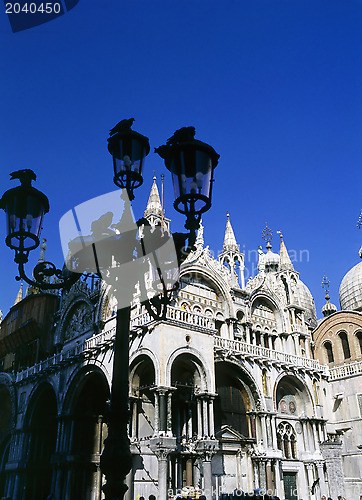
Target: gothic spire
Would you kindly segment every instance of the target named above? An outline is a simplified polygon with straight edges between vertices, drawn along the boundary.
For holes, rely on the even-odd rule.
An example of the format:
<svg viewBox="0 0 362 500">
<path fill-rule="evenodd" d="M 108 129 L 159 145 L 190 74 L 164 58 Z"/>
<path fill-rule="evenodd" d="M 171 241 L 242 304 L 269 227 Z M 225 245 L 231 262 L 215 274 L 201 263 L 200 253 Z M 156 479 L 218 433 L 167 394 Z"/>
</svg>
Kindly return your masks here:
<svg viewBox="0 0 362 500">
<path fill-rule="evenodd" d="M 23 282 L 21 282 L 19 291 L 18 292 L 16 299 L 14 303 L 14 305 L 16 305 L 20 302 L 22 301 L 23 297 Z"/>
<path fill-rule="evenodd" d="M 223 252 L 232 251 L 240 252 L 239 251 L 239 245 L 237 244 L 235 236 L 230 222 L 229 213 L 227 213 L 227 220 L 225 234 L 223 248 Z"/>
<path fill-rule="evenodd" d="M 281 232 L 279 230 L 278 233 L 279 234 L 281 239 L 280 252 L 280 269 L 281 271 L 286 270 L 294 271 L 294 268 L 289 256 L 287 249 L 283 240 L 283 236 Z"/>
<path fill-rule="evenodd" d="M 159 194 L 158 188 L 156 182 L 156 176 L 154 176 L 153 179 L 153 183 L 150 194 L 145 212 L 144 211 L 144 216 L 146 217 L 150 215 L 156 215 L 160 217 L 162 216 L 162 207 Z"/>
<path fill-rule="evenodd" d="M 198 231 L 197 230 L 196 246 L 197 247 L 203 248 L 204 244 L 204 240 L 203 233 L 204 227 L 202 223 L 202 220 L 200 220 L 200 223 Z"/>
</svg>

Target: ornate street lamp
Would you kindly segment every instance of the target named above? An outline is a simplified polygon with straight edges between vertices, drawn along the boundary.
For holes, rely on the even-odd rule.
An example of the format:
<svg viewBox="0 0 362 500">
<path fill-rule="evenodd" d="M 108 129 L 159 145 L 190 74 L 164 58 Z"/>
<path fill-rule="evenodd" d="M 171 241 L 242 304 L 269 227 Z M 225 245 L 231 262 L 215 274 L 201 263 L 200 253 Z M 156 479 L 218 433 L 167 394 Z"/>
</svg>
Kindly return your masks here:
<svg viewBox="0 0 362 500">
<path fill-rule="evenodd" d="M 22 279 L 29 284 L 43 290 L 64 288 L 68 289 L 80 278 L 80 274 L 75 273 L 65 269 L 61 270 L 56 268 L 54 264 L 48 261 L 41 262 L 37 264 L 33 271 L 34 281 L 25 275 L 24 265 L 28 262 L 29 252 L 39 246 L 43 217 L 49 210 L 49 202 L 47 197 L 41 192 L 32 186 L 31 182 L 36 180 L 36 176 L 32 170 L 26 169 L 11 173 L 11 179 L 20 179 L 21 185 L 9 190 L 5 192 L 0 202 L 0 207 L 6 212 L 7 220 L 7 236 L 5 241 L 7 246 L 15 251 L 15 256 L 14 261 L 18 264 L 19 274 L 16 278 L 18 280 Z M 51 277 L 55 277 L 57 282 L 51 283 L 49 281 Z"/>
<path fill-rule="evenodd" d="M 175 194 L 174 208 L 179 212 L 187 216 L 185 227 L 192 232 L 190 244 L 194 244 L 196 236 L 196 231 L 199 226 L 201 214 L 210 209 L 211 205 L 211 201 L 213 178 L 213 173 L 220 157 L 211 146 L 194 138 L 195 134 L 195 127 L 185 127 L 176 131 L 173 136 L 168 139 L 166 145 L 161 146 L 155 150 L 164 160 L 166 166 L 171 173 Z"/>
<path fill-rule="evenodd" d="M 130 201 L 134 200 L 133 190 L 142 185 L 143 181 L 142 172 L 145 158 L 148 154 L 150 150 L 149 139 L 131 129 L 134 119 L 133 118 L 120 121 L 110 132 L 110 136 L 108 139 L 108 151 L 113 155 L 114 175 L 114 183 L 119 187 L 127 190 Z"/>
<path fill-rule="evenodd" d="M 15 279 L 21 279 L 41 290 L 70 288 L 83 273 L 96 273 L 109 284 L 117 297 L 122 299 L 119 303 L 114 344 L 114 358 L 110 402 L 106 417 L 108 432 L 100 462 L 102 472 L 107 480 L 103 488 L 107 500 L 122 500 L 127 489 L 125 480 L 132 467 L 132 458 L 127 430 L 129 418 L 129 344 L 131 305 L 133 290 L 129 283 L 122 282 L 121 266 L 130 264 L 136 259 L 140 266 L 137 276 L 144 272 L 146 263 L 151 276 L 154 296 L 142 302 L 154 319 L 164 319 L 173 291 L 177 288 L 179 266 L 193 247 L 201 215 L 210 208 L 213 178 L 213 171 L 218 162 L 219 156 L 211 146 L 194 139 L 195 127 L 185 127 L 175 132 L 165 145 L 155 150 L 165 161 L 166 167 L 171 171 L 176 197 L 174 204 L 176 210 L 186 215 L 187 234 L 175 233 L 171 236 L 163 232 L 161 226 L 151 227 L 148 221 L 143 218 L 137 221 L 135 229 L 117 233 L 110 229 L 113 214 L 109 211 L 92 223 L 94 233 L 89 236 L 79 236 L 69 242 L 70 255 L 62 272 L 49 262 L 41 262 L 33 269 L 34 281 L 25 275 L 24 265 L 28 260 L 29 252 L 38 247 L 43 216 L 49 209 L 48 197 L 30 185 L 37 176 L 30 170 L 22 170 L 13 173 L 11 179 L 20 179 L 21 185 L 6 192 L 0 201 L 0 207 L 6 212 L 8 224 L 7 246 L 15 251 L 15 260 L 19 268 L 19 276 Z M 134 119 L 120 121 L 111 131 L 108 140 L 108 148 L 113 158 L 115 184 L 126 191 L 128 196 L 121 195 L 126 203 L 122 217 L 128 224 L 132 219 L 129 201 L 134 199 L 133 191 L 143 183 L 142 171 L 145 158 L 150 150 L 148 138 L 130 129 Z M 102 227 L 106 229 L 101 238 L 95 238 L 96 229 Z M 144 282 L 140 278 L 139 283 L 143 297 L 147 296 Z M 49 283 L 52 276 L 56 277 L 55 282 Z M 185 249 L 186 239 L 189 245 Z"/>
</svg>

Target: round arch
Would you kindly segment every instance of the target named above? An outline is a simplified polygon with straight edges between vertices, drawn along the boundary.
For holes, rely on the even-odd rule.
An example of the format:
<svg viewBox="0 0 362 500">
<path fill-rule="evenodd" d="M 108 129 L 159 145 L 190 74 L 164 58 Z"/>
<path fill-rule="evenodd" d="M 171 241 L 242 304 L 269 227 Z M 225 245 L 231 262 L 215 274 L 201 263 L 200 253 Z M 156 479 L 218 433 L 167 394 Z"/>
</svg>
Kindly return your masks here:
<svg viewBox="0 0 362 500">
<path fill-rule="evenodd" d="M 106 425 L 104 417 L 110 395 L 109 383 L 106 375 L 100 367 L 93 364 L 83 367 L 72 374 L 70 386 L 67 392 L 63 405 L 63 425 L 62 429 L 63 435 L 60 452 L 71 454 L 74 458 L 72 462 L 66 464 L 61 473 L 63 477 L 60 483 L 63 489 L 61 493 L 61 498 L 79 498 L 90 499 L 90 490 L 99 498 L 101 494 L 102 477 L 99 466 L 104 440 L 106 436 Z"/>
<path fill-rule="evenodd" d="M 231 360 L 227 360 L 219 359 L 221 360 L 216 360 L 215 367 L 217 370 L 218 365 L 225 364 L 230 373 L 241 382 L 243 383 L 246 392 L 247 392 L 250 403 L 250 410 L 257 411 L 262 411 L 265 407 L 264 400 L 262 395 L 254 378 L 246 368 L 236 361 Z"/>
<path fill-rule="evenodd" d="M 177 359 L 178 358 L 183 355 L 188 358 L 189 361 L 194 364 L 199 373 L 201 386 L 200 389 L 203 392 L 212 392 L 213 388 L 213 378 L 210 372 L 206 369 L 207 364 L 205 359 L 201 352 L 190 346 L 182 347 L 174 351 L 171 355 L 167 361 L 165 369 L 165 382 L 166 386 L 171 386 L 171 376 L 172 368 Z"/>
<path fill-rule="evenodd" d="M 250 322 L 254 305 L 257 300 L 265 301 L 272 309 L 275 315 L 276 322 L 278 327 L 279 331 L 286 331 L 286 325 L 285 318 L 282 312 L 284 307 L 277 297 L 273 296 L 265 291 L 261 290 L 257 290 L 252 293 L 250 297 L 249 306 L 247 310 L 247 318 Z"/>
<path fill-rule="evenodd" d="M 306 416 L 311 417 L 315 415 L 315 404 L 311 393 L 304 380 L 294 373 L 288 372 L 279 375 L 275 382 L 273 390 L 274 409 L 280 413 L 291 414 L 297 416 Z"/>
<path fill-rule="evenodd" d="M 358 329 L 354 331 L 353 336 L 355 347 L 356 357 L 358 357 L 362 356 L 362 330 L 360 329 Z"/>
<path fill-rule="evenodd" d="M 155 376 L 156 378 L 156 372 L 155 367 L 153 361 L 149 355 L 138 353 L 138 355 L 131 361 L 130 366 L 130 374 L 129 378 L 130 382 L 130 388 L 134 387 L 134 384 L 138 382 L 138 387 L 141 385 L 156 385 Z M 135 379 L 139 379 L 136 381 Z"/>
<path fill-rule="evenodd" d="M 145 347 L 141 347 L 135 352 L 130 356 L 130 381 L 132 381 L 133 375 L 137 364 L 141 362 L 140 357 L 143 359 L 148 358 L 153 366 L 155 377 L 155 385 L 160 385 L 160 366 L 159 361 L 155 355 L 150 349 Z"/>
<path fill-rule="evenodd" d="M 68 414 L 74 406 L 78 394 L 85 382 L 87 378 L 92 374 L 98 374 L 102 378 L 107 385 L 109 392 L 110 388 L 111 379 L 110 375 L 103 365 L 94 363 L 83 366 L 75 368 L 69 377 L 67 383 L 68 389 L 65 395 L 62 407 L 62 413 Z"/>
<path fill-rule="evenodd" d="M 45 498 L 51 492 L 52 476 L 52 457 L 56 450 L 58 406 L 56 394 L 51 383 L 45 380 L 39 384 L 32 393 L 24 419 L 24 429 L 27 434 L 28 438 L 27 446 L 23 449 L 23 458 L 26 458 L 26 476 L 27 500 L 36 500 L 40 498 Z"/>
<path fill-rule="evenodd" d="M 228 312 L 228 317 L 234 317 L 234 308 L 232 299 L 230 294 L 228 290 L 229 288 L 224 280 L 214 271 L 209 270 L 208 268 L 199 266 L 195 264 L 182 268 L 180 275 L 180 279 L 190 274 L 198 275 L 222 297 L 225 302 L 227 306 Z"/>
</svg>

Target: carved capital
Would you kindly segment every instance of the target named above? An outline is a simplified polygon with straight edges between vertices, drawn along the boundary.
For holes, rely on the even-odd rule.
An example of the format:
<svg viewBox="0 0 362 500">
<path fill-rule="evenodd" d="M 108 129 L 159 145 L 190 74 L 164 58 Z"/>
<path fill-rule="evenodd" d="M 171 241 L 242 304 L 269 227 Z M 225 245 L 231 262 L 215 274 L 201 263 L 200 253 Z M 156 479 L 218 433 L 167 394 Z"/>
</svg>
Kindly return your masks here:
<svg viewBox="0 0 362 500">
<path fill-rule="evenodd" d="M 175 450 L 176 446 L 176 438 L 164 436 L 155 437 L 150 439 L 150 446 L 149 446 L 151 450 L 156 456 L 160 461 L 166 461 L 170 453 Z"/>
</svg>

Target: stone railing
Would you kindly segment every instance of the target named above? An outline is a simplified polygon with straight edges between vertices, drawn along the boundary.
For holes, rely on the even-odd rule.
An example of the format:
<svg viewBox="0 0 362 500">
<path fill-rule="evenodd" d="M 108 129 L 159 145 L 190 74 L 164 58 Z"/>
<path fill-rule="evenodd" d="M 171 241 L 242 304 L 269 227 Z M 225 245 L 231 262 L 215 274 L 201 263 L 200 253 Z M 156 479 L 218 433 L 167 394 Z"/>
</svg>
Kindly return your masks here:
<svg viewBox="0 0 362 500">
<path fill-rule="evenodd" d="M 291 328 L 292 332 L 301 333 L 306 335 L 309 333 L 308 328 L 307 326 L 303 325 L 294 324 L 290 326 L 292 327 Z"/>
<path fill-rule="evenodd" d="M 186 310 L 176 307 L 168 306 L 166 314 L 166 320 L 182 325 L 180 326 L 196 327 L 202 329 L 211 330 L 215 330 L 215 319 L 199 314 L 190 312 Z M 138 327 L 143 326 L 153 321 L 148 312 L 146 311 L 141 314 L 131 319 L 131 329 Z"/>
<path fill-rule="evenodd" d="M 216 336 L 214 338 L 214 349 L 222 349 L 227 351 L 231 351 L 236 354 L 240 354 L 245 357 L 248 358 L 248 357 L 283 365 L 294 366 L 308 370 L 321 372 L 326 376 L 328 373 L 328 366 L 320 365 L 319 361 L 312 359 L 274 350 L 264 347 L 246 343 L 241 341 L 227 339 Z"/>
<path fill-rule="evenodd" d="M 68 363 L 79 356 L 89 354 L 98 349 L 105 344 L 110 344 L 113 342 L 113 338 L 115 334 L 115 326 L 111 328 L 91 337 L 91 338 L 81 342 L 74 341 L 68 349 L 66 348 L 61 352 L 34 365 L 33 366 L 21 371 L 16 374 L 16 383 L 26 379 L 46 370 L 50 371 L 56 369 L 61 364 Z"/>
<path fill-rule="evenodd" d="M 362 375 L 362 361 L 358 361 L 358 362 L 351 363 L 336 367 L 330 368 L 329 371 L 329 380 L 333 380 L 350 377 L 350 376 L 354 376 L 360 374 Z"/>
</svg>

